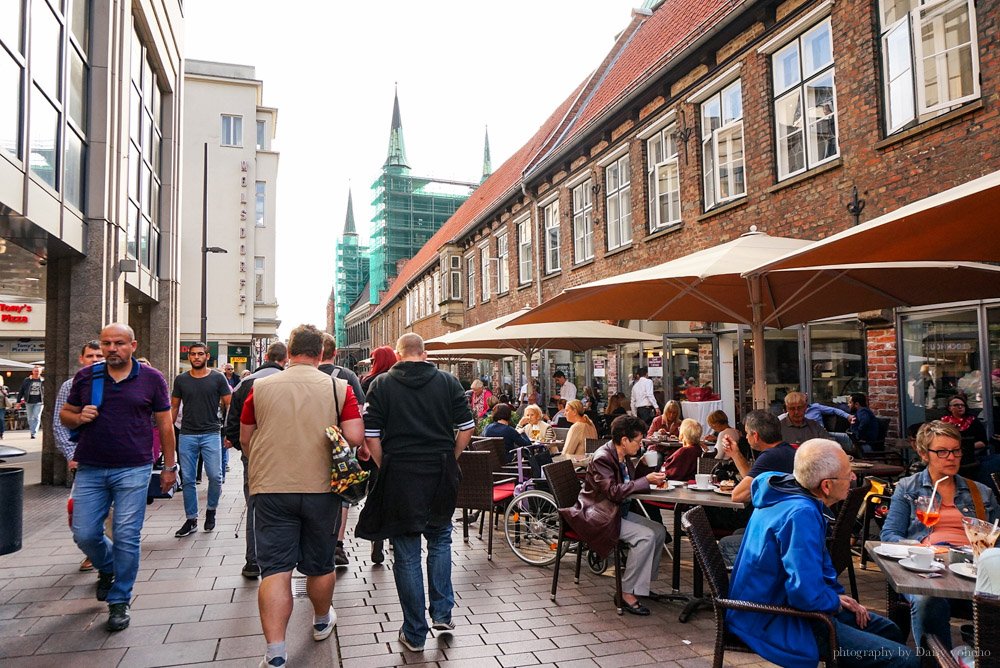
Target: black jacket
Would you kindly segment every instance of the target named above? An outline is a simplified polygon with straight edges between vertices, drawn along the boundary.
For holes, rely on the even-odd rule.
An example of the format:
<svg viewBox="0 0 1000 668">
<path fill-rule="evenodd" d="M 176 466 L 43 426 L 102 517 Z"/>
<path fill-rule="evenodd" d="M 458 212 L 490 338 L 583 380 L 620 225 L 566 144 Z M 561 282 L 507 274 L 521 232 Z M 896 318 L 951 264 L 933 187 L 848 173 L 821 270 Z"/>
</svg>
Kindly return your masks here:
<svg viewBox="0 0 1000 668">
<path fill-rule="evenodd" d="M 367 397 L 368 407 L 365 416 L 366 438 L 381 438 L 383 457 L 376 482 L 361 513 L 356 530 L 356 536 L 370 540 L 382 539 L 449 525 L 454 513 L 460 474 L 454 454 L 455 429 L 465 430 L 474 428 L 474 421 L 462 387 L 456 378 L 425 362 L 399 362 L 371 383 Z"/>
<path fill-rule="evenodd" d="M 223 431 L 224 437 L 230 441 L 235 449 L 243 450 L 239 441 L 240 423 L 240 416 L 246 399 L 249 394 L 255 379 L 266 377 L 283 370 L 283 366 L 273 362 L 267 362 L 260 367 L 252 374 L 242 380 L 233 392 Z"/>
<path fill-rule="evenodd" d="M 318 368 L 320 371 L 327 374 L 347 381 L 353 392 L 357 401 L 359 407 L 363 407 L 365 403 L 365 393 L 358 377 L 354 372 L 345 367 L 333 364 L 321 364 Z M 335 376 L 333 371 L 337 372 Z"/>
</svg>

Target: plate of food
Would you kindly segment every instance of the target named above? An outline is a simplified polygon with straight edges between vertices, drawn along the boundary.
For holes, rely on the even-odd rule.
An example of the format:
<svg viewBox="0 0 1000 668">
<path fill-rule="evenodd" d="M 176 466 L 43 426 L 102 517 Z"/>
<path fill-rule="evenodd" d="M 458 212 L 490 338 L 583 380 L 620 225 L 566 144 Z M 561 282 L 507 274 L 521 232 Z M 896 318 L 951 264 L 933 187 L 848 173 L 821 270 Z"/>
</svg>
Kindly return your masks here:
<svg viewBox="0 0 1000 668">
<path fill-rule="evenodd" d="M 977 570 L 974 564 L 966 562 L 962 562 L 958 563 L 953 563 L 948 566 L 953 573 L 962 577 L 974 580 L 977 580 Z"/>
<path fill-rule="evenodd" d="M 718 486 L 713 490 L 717 493 L 729 496 L 732 495 L 733 490 L 736 485 L 735 481 L 729 480 L 725 480 L 720 482 Z"/>
</svg>

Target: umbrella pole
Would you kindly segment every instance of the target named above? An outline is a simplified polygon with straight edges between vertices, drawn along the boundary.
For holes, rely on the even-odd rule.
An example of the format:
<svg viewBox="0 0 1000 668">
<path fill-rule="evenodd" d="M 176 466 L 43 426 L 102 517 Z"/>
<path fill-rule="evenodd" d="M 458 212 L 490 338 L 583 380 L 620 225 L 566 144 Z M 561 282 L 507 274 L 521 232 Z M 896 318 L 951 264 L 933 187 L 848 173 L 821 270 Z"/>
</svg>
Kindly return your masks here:
<svg viewBox="0 0 1000 668">
<path fill-rule="evenodd" d="M 754 372 L 753 391 L 753 404 L 755 409 L 767 409 L 767 404 L 765 341 L 764 340 L 764 327 L 762 314 L 763 306 L 761 298 L 761 278 L 759 274 L 749 277 L 752 314 L 751 334 L 753 349 L 753 368 Z"/>
</svg>

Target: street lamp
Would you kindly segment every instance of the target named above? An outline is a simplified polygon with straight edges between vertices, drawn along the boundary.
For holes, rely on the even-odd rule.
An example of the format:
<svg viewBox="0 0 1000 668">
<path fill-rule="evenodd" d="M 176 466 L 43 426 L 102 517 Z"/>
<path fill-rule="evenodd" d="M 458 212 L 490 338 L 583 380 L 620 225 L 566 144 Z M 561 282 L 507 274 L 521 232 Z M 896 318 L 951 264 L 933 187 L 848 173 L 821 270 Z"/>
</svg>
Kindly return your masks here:
<svg viewBox="0 0 1000 668">
<path fill-rule="evenodd" d="M 201 278 L 201 316 L 200 341 L 208 346 L 207 335 L 207 253 L 227 253 L 226 249 L 216 246 L 207 246 L 208 213 L 208 145 L 206 141 L 204 148 L 203 208 L 203 223 L 201 251 L 202 255 Z"/>
</svg>

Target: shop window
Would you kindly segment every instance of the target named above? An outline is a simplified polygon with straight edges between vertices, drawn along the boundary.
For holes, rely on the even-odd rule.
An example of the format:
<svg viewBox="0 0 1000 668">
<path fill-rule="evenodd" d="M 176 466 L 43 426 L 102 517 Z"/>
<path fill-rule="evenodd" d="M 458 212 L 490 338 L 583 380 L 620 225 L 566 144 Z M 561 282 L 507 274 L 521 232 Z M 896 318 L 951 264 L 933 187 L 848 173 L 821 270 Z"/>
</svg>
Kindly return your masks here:
<svg viewBox="0 0 1000 668">
<path fill-rule="evenodd" d="M 821 403 L 846 403 L 845 397 L 851 393 L 858 392 L 867 393 L 867 377 L 865 353 L 866 346 L 863 332 L 856 323 L 820 323 L 809 326 L 809 340 L 811 371 L 811 388 L 810 401 Z"/>
</svg>

